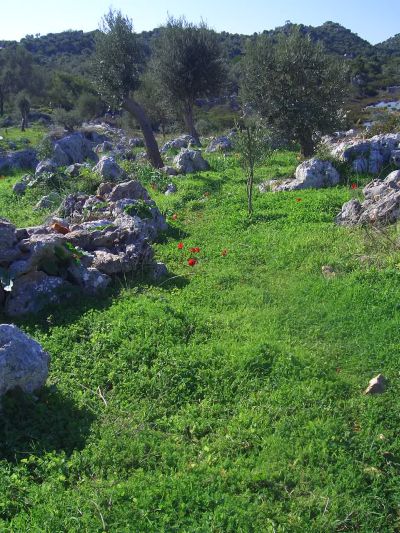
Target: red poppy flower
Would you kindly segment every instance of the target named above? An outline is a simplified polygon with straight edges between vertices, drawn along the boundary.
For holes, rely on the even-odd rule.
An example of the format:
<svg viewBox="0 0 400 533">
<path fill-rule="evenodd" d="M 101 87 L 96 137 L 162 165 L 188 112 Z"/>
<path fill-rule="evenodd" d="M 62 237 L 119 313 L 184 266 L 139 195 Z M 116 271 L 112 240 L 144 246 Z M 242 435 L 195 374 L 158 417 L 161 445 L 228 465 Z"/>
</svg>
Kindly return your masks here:
<svg viewBox="0 0 400 533">
<path fill-rule="evenodd" d="M 177 220 L 178 216 L 175 212 L 171 217 L 173 221 L 174 220 Z"/>
<path fill-rule="evenodd" d="M 188 265 L 191 266 L 195 266 L 197 264 L 197 260 L 193 258 L 189 258 L 191 259 L 188 259 Z"/>
<path fill-rule="evenodd" d="M 295 202 L 296 201 L 297 202 L 301 202 L 302 200 L 302 198 L 296 198 Z"/>
<path fill-rule="evenodd" d="M 184 244 L 183 242 L 179 242 L 177 246 L 179 250 L 182 250 L 184 248 Z"/>
<path fill-rule="evenodd" d="M 353 189 L 353 190 L 358 188 L 358 185 L 356 183 L 352 183 L 351 185 L 351 189 Z"/>
<path fill-rule="evenodd" d="M 228 252 L 227 249 L 223 249 L 225 250 L 222 250 L 221 255 L 222 256 L 226 256 Z"/>
<path fill-rule="evenodd" d="M 193 247 L 189 249 L 191 250 L 190 251 L 193 253 L 198 253 L 200 252 L 200 248 L 198 247 Z"/>
</svg>

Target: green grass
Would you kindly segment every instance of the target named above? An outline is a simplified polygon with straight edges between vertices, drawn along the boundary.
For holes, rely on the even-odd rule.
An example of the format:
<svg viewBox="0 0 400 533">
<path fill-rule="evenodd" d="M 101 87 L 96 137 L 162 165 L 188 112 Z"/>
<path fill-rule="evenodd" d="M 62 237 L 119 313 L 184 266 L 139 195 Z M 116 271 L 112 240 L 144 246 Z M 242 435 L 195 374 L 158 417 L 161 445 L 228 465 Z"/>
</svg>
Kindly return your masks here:
<svg viewBox="0 0 400 533">
<path fill-rule="evenodd" d="M 4 400 L 0 438 L 0 531 L 233 532 L 334 532 L 338 531 L 399 532 L 400 396 L 398 356 L 399 342 L 399 253 L 391 244 L 397 229 L 375 239 L 360 229 L 339 228 L 331 222 L 343 203 L 356 193 L 347 187 L 280 194 L 255 194 L 253 220 L 246 216 L 245 184 L 234 158 L 211 157 L 212 171 L 174 179 L 180 190 L 173 197 L 151 192 L 159 207 L 169 215 L 178 214 L 168 234 L 156 246 L 156 256 L 168 265 L 171 280 L 157 287 L 129 278 L 117 281 L 105 296 L 72 302 L 17 323 L 42 343 L 52 356 L 50 379 L 39 400 L 10 396 Z M 258 175 L 259 179 L 287 175 L 296 167 L 295 153 L 281 152 Z M 371 377 L 381 372 L 390 380 L 385 394 L 373 398 L 361 394 Z M 33 220 L 26 202 L 17 216 L 7 204 L 9 181 L 1 181 L 1 214 Z M 193 269 L 186 264 L 191 246 L 199 246 L 198 263 Z M 338 275 L 330 280 L 321 276 L 321 266 L 331 264 Z"/>
<path fill-rule="evenodd" d="M 9 148 L 9 142 L 11 142 L 17 147 L 12 149 L 22 149 L 35 147 L 42 139 L 46 128 L 40 125 L 34 124 L 27 128 L 25 132 L 23 132 L 17 127 L 0 128 L 0 144 L 0 148 L 7 151 Z"/>
</svg>

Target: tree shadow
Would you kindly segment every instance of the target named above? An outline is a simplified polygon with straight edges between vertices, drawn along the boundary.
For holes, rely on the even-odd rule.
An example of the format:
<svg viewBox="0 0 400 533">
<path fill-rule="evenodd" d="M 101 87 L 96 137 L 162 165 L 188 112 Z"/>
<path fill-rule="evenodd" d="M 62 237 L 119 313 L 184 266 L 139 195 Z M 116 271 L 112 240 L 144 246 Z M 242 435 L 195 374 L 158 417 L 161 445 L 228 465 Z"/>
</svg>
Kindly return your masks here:
<svg viewBox="0 0 400 533">
<path fill-rule="evenodd" d="M 2 397 L 2 408 L 0 412 L 0 459 L 5 459 L 9 461 L 18 461 L 31 454 L 40 455 L 46 452 L 57 451 L 64 451 L 68 456 L 75 450 L 79 450 L 83 448 L 95 415 L 86 409 L 79 408 L 69 399 L 60 393 L 53 387 L 46 387 L 39 394 L 39 399 L 18 391 L 13 391 Z"/>
</svg>

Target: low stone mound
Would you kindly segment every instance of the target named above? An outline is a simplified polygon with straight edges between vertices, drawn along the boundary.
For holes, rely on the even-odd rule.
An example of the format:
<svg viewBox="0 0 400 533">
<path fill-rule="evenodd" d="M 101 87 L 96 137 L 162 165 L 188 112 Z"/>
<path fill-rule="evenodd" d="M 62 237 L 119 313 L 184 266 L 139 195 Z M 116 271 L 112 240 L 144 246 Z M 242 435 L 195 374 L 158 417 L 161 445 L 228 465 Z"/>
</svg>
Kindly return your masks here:
<svg viewBox="0 0 400 533">
<path fill-rule="evenodd" d="M 229 151 L 233 149 L 232 141 L 231 140 L 228 136 L 219 136 L 221 137 L 216 137 L 212 139 L 210 143 L 206 149 L 206 152 L 210 153 L 219 152 L 225 152 Z"/>
<path fill-rule="evenodd" d="M 333 140 L 327 141 L 326 144 L 334 156 L 350 164 L 353 170 L 358 173 L 363 173 L 378 174 L 385 165 L 394 160 L 394 162 L 398 161 L 396 154 L 400 147 L 400 133 L 395 133 L 391 134 L 383 134 L 377 135 L 369 139 L 355 137 L 337 141 Z"/>
<path fill-rule="evenodd" d="M 196 143 L 195 139 L 190 135 L 182 135 L 177 138 L 169 141 L 164 144 L 160 151 L 162 153 L 164 153 L 171 149 L 177 149 L 186 148 L 191 145 L 195 145 Z"/>
<path fill-rule="evenodd" d="M 269 180 L 260 184 L 259 188 L 260 192 L 267 192 L 269 189 L 275 192 L 284 191 L 290 191 L 314 188 L 319 188 L 330 187 L 338 185 L 340 180 L 340 175 L 330 162 L 314 158 L 301 163 L 296 169 L 294 179 L 276 180 Z"/>
<path fill-rule="evenodd" d="M 210 168 L 209 163 L 204 159 L 200 150 L 194 150 L 187 148 L 181 150 L 179 154 L 174 158 L 174 164 L 178 171 L 179 172 L 184 174 L 207 170 Z"/>
<path fill-rule="evenodd" d="M 19 330 L 16 326 L 7 324 L 0 324 L 0 397 L 9 391 L 18 388 L 26 393 L 32 393 L 44 386 L 48 375 L 49 360 L 49 356 L 37 342 Z"/>
<path fill-rule="evenodd" d="M 372 224 L 386 225 L 394 223 L 400 219 L 400 170 L 390 173 L 385 180 L 374 180 L 367 185 L 363 190 L 365 200 L 361 203 L 358 199 L 353 199 L 343 205 L 341 211 L 336 218 L 336 223 L 340 225 L 351 226 L 355 225 Z"/>
<path fill-rule="evenodd" d="M 80 287 L 83 292 L 93 294 L 107 286 L 113 275 L 130 272 L 138 272 L 145 268 L 150 271 L 154 265 L 151 243 L 159 232 L 166 229 L 166 221 L 139 181 L 129 181 L 118 184 L 110 183 L 101 184 L 96 195 L 72 194 L 66 198 L 59 209 L 57 215 L 41 226 L 18 229 L 6 220 L 0 218 L 0 305 L 8 315 L 13 316 L 37 312 L 49 303 L 58 303 L 73 292 L 74 286 Z"/>
</svg>

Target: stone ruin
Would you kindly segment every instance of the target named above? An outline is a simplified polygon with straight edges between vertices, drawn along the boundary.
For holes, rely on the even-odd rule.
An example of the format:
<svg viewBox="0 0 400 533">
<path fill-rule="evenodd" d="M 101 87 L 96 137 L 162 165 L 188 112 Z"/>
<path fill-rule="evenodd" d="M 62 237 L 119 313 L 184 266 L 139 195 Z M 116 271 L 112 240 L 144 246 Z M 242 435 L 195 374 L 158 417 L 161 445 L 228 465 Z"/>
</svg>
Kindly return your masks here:
<svg viewBox="0 0 400 533">
<path fill-rule="evenodd" d="M 113 276 L 120 274 L 147 272 L 155 279 L 166 274 L 166 265 L 154 262 L 151 244 L 159 233 L 167 228 L 165 220 L 143 186 L 137 180 L 118 183 L 104 183 L 99 186 L 96 195 L 72 194 L 65 199 L 56 214 L 43 225 L 19 229 L 5 219 L 0 219 L 0 310 L 11 317 L 37 312 L 50 303 L 60 303 L 65 297 L 73 294 L 74 287 L 88 294 L 94 294 L 108 286 Z"/>
</svg>

